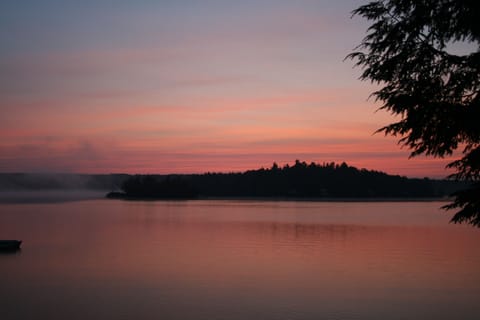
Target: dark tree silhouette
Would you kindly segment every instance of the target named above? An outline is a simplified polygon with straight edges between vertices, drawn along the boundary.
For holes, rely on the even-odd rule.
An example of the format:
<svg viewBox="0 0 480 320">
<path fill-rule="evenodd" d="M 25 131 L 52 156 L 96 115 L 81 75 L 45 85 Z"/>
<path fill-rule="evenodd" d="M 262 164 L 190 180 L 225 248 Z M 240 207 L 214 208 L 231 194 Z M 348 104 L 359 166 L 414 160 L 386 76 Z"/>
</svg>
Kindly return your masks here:
<svg viewBox="0 0 480 320">
<path fill-rule="evenodd" d="M 163 198 L 172 199 L 188 199 L 197 197 L 197 192 L 190 184 L 188 180 L 184 177 L 177 175 L 160 176 L 154 175 L 134 175 L 125 180 L 120 188 L 125 192 L 123 194 L 117 192 L 109 193 L 106 197 L 115 198 L 142 198 L 149 199 L 147 198 L 159 199 Z"/>
<path fill-rule="evenodd" d="M 456 223 L 465 222 L 480 227 L 480 81 L 480 14 L 478 0 L 383 0 L 371 2 L 354 10 L 352 15 L 359 15 L 372 22 L 362 43 L 347 57 L 356 61 L 356 65 L 364 68 L 361 78 L 380 85 L 382 87 L 372 95 L 384 104 L 380 108 L 400 116 L 400 120 L 378 130 L 383 133 L 401 137 L 399 143 L 411 149 L 411 157 L 422 154 L 438 157 L 450 156 L 458 148 L 462 153 L 462 158 L 449 164 L 457 172 L 450 177 L 460 180 L 470 182 L 470 188 L 456 193 L 453 203 L 443 207 L 449 209 L 460 209 L 451 220 Z M 459 45 L 464 48 L 472 48 L 471 53 L 461 54 L 454 54 L 451 49 Z"/>
<path fill-rule="evenodd" d="M 458 182 L 424 179 L 409 179 L 405 177 L 389 175 L 385 173 L 352 167 L 344 163 L 340 164 L 330 163 L 317 164 L 313 162 L 309 164 L 298 160 L 291 166 L 287 165 L 280 167 L 274 163 L 270 169 L 263 168 L 235 173 L 211 173 L 191 175 L 171 175 L 167 176 L 153 175 L 135 175 L 127 177 L 122 185 L 122 192 L 112 192 L 107 195 L 108 198 L 141 199 L 174 199 L 242 197 L 253 198 L 302 199 L 355 198 L 361 199 L 390 198 L 414 198 L 418 199 L 442 197 L 461 187 Z"/>
</svg>

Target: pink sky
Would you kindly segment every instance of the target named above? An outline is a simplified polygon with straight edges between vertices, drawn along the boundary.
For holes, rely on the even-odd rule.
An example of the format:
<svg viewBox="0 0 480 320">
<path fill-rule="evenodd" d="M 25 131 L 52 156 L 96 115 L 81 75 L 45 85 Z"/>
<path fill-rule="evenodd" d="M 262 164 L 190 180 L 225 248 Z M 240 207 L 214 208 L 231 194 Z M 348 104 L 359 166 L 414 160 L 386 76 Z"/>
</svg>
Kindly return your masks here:
<svg viewBox="0 0 480 320">
<path fill-rule="evenodd" d="M 201 5 L 191 1 L 121 1 L 119 7 L 111 8 L 106 1 L 75 3 L 47 0 L 41 6 L 33 1 L 0 4 L 0 10 L 8 18 L 0 19 L 1 43 L 0 55 L 0 172 L 165 173 L 197 173 L 209 171 L 237 171 L 293 162 L 297 159 L 309 162 L 345 162 L 354 166 L 410 176 L 445 177 L 444 165 L 451 159 L 408 158 L 409 152 L 396 144 L 396 139 L 372 132 L 394 120 L 389 114 L 374 111 L 380 106 L 367 97 L 376 88 L 358 80 L 360 70 L 352 69 L 353 63 L 342 59 L 362 40 L 367 24 L 359 19 L 350 19 L 350 11 L 364 2 L 351 0 L 342 2 L 318 1 L 206 1 Z"/>
</svg>

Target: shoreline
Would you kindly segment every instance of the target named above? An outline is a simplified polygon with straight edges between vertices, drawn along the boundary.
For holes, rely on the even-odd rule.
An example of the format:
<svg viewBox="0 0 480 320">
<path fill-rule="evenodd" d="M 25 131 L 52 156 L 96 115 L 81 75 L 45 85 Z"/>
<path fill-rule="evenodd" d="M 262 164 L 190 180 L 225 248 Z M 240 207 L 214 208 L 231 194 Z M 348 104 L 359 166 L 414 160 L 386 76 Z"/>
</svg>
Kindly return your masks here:
<svg viewBox="0 0 480 320">
<path fill-rule="evenodd" d="M 137 201 L 203 201 L 207 200 L 218 201 L 241 200 L 250 201 L 281 201 L 304 202 L 447 202 L 452 200 L 452 198 L 446 197 L 370 197 L 372 198 L 366 197 L 277 197 L 233 196 L 201 196 L 189 198 L 177 197 L 140 197 L 117 194 L 113 196 L 109 196 L 109 192 L 104 198 L 112 200 Z"/>
</svg>

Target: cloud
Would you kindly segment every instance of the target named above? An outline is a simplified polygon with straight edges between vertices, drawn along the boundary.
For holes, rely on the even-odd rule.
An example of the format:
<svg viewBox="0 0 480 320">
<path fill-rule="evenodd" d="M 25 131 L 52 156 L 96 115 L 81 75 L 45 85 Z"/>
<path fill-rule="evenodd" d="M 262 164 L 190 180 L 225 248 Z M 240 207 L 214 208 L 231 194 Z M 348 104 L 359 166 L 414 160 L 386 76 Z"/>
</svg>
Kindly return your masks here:
<svg viewBox="0 0 480 320">
<path fill-rule="evenodd" d="M 9 44 L 0 49 L 0 154 L 0 171 L 153 172 L 225 171 L 250 169 L 273 162 L 291 162 L 297 158 L 308 161 L 342 161 L 373 168 L 412 172 L 415 162 L 426 172 L 433 173 L 436 161 L 431 169 L 414 159 L 405 166 L 408 151 L 399 150 L 394 140 L 371 135 L 374 130 L 392 121 L 388 114 L 372 112 L 379 106 L 365 100 L 373 87 L 358 83 L 351 65 L 341 60 L 363 35 L 358 23 L 349 19 L 349 11 L 355 7 L 354 1 L 333 3 L 322 1 L 284 1 L 278 0 L 212 1 L 162 1 L 108 6 L 105 2 L 88 5 L 56 4 L 54 11 L 50 4 L 11 4 L 6 19 L 1 20 L 0 39 Z M 23 19 L 25 13 L 30 19 Z"/>
</svg>

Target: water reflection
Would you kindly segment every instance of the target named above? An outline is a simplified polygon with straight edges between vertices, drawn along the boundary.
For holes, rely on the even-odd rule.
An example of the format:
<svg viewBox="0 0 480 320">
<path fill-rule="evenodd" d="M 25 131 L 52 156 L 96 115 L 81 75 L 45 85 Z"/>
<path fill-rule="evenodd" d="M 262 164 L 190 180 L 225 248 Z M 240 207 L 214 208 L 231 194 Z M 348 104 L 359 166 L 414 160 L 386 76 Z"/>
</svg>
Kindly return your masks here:
<svg viewBox="0 0 480 320">
<path fill-rule="evenodd" d="M 23 238 L 24 244 L 22 254 L 14 256 L 0 256 L 0 271 L 4 276 L 0 290 L 2 319 L 30 319 L 34 318 L 69 319 L 103 318 L 110 319 L 362 319 L 451 318 L 474 319 L 480 310 L 476 303 L 480 290 L 480 254 L 477 249 L 480 242 L 480 235 L 476 229 L 438 223 L 443 218 L 437 210 L 438 203 L 371 204 L 247 202 L 149 202 L 92 201 L 49 205 L 3 205 L 0 217 L 0 234 Z"/>
</svg>

